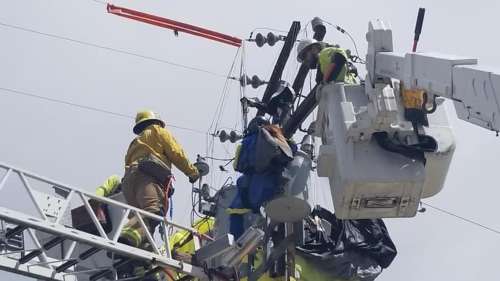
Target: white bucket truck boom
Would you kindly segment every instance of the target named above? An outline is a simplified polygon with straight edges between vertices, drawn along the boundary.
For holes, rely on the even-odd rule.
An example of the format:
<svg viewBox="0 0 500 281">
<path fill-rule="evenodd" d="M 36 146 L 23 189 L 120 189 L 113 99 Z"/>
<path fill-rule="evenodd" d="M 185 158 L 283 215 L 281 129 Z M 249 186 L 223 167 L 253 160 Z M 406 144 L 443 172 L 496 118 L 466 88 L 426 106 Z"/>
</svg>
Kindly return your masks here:
<svg viewBox="0 0 500 281">
<path fill-rule="evenodd" d="M 318 160 L 318 175 L 329 179 L 336 215 L 341 218 L 350 219 L 396 217 L 411 217 L 415 215 L 421 199 L 435 195 L 442 189 L 455 147 L 454 139 L 443 104 L 445 99 L 453 99 L 458 118 L 499 133 L 500 127 L 500 92 L 500 74 L 479 67 L 476 59 L 430 53 L 411 53 L 401 54 L 393 52 L 392 31 L 382 20 L 369 22 L 369 30 L 366 36 L 368 43 L 366 62 L 367 72 L 365 82 L 357 86 L 340 83 L 331 83 L 319 86 L 315 96 L 318 104 L 316 135 L 322 139 Z M 423 98 L 422 114 L 426 124 L 413 121 L 406 116 L 408 105 L 416 97 Z"/>
</svg>

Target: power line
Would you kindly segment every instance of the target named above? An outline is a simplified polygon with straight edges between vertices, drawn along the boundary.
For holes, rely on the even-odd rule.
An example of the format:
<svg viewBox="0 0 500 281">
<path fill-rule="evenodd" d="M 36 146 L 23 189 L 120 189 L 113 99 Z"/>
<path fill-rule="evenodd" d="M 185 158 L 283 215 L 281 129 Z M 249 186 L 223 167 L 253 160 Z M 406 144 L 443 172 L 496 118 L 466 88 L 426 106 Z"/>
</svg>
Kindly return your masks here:
<svg viewBox="0 0 500 281">
<path fill-rule="evenodd" d="M 92 1 L 103 5 L 107 5 L 107 3 L 103 1 L 99 0 L 90 0 Z"/>
<path fill-rule="evenodd" d="M 48 97 L 35 94 L 10 88 L 0 87 L 0 90 L 4 92 L 4 93 L 8 92 L 10 93 L 38 99 L 50 102 L 62 104 L 83 109 L 106 114 L 112 115 L 118 117 L 130 119 L 134 119 L 134 116 L 107 110 L 95 107 L 80 104 L 76 103 Z M 167 123 L 168 126 L 174 128 L 188 131 L 199 134 L 206 135 L 207 133 L 200 130 L 190 128 L 173 124 L 171 123 Z"/>
<path fill-rule="evenodd" d="M 500 231 L 482 224 L 467 218 L 460 216 L 451 212 L 432 205 L 422 202 L 422 204 L 438 211 L 448 215 L 452 216 L 468 223 L 470 223 L 482 228 L 488 231 L 498 234 L 500 234 Z"/>
<path fill-rule="evenodd" d="M 66 105 L 80 108 L 88 110 L 107 114 L 123 118 L 131 119 L 135 118 L 133 116 L 125 114 L 107 110 L 95 107 L 83 105 L 76 103 L 65 101 L 58 99 L 48 97 L 13 89 L 2 87 L 0 87 L 1 91 L 12 93 L 42 100 Z M 467 218 L 461 216 L 451 212 L 443 209 L 424 202 L 422 204 L 440 212 L 459 219 L 466 222 L 477 226 L 486 230 L 500 235 L 500 231 Z M 168 126 L 171 127 L 196 133 L 204 135 L 207 135 L 207 133 L 200 130 L 190 128 L 169 123 Z M 218 159 L 206 156 L 206 158 L 220 160 L 230 160 L 228 159 Z"/>
<path fill-rule="evenodd" d="M 193 71 L 201 72 L 207 74 L 223 78 L 227 78 L 227 76 L 223 74 L 218 73 L 208 70 L 196 67 L 186 65 L 162 59 L 128 51 L 106 46 L 67 37 L 49 33 L 43 32 L 36 30 L 6 23 L 0 21 L 0 26 L 18 30 L 35 34 L 51 38 L 79 44 L 118 53 L 136 57 L 169 65 Z"/>
</svg>

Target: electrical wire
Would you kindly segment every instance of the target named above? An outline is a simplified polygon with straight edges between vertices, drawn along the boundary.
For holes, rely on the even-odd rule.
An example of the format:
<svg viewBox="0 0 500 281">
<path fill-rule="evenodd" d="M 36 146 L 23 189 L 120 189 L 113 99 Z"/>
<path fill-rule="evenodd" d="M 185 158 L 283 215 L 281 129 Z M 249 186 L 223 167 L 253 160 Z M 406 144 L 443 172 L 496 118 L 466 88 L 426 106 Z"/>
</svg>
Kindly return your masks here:
<svg viewBox="0 0 500 281">
<path fill-rule="evenodd" d="M 356 42 L 349 32 L 343 28 L 337 25 L 327 21 L 324 20 L 322 21 L 330 25 L 343 34 L 347 35 L 353 44 L 355 49 L 356 55 L 359 59 L 362 64 L 367 63 L 360 57 Z"/>
<path fill-rule="evenodd" d="M 107 5 L 107 3 L 103 1 L 99 0 L 89 0 L 103 5 Z"/>
<path fill-rule="evenodd" d="M 8 88 L 0 86 L 0 90 L 5 94 L 9 93 L 37 99 L 50 102 L 61 104 L 65 105 L 79 108 L 91 111 L 98 112 L 124 118 L 130 119 L 134 119 L 134 116 L 108 110 L 90 106 L 80 104 L 49 97 L 39 95 L 24 91 Z M 199 130 L 177 125 L 171 123 L 167 123 L 168 127 L 184 130 L 199 134 L 206 135 L 206 132 Z"/>
<path fill-rule="evenodd" d="M 283 33 L 288 33 L 288 31 L 284 30 L 280 30 L 275 28 L 265 27 L 257 27 L 252 30 L 252 32 L 254 32 L 258 30 L 262 30 L 273 31 Z"/>
<path fill-rule="evenodd" d="M 486 230 L 500 235 L 500 230 L 495 229 L 467 218 L 461 216 L 451 212 L 438 207 L 432 205 L 427 203 L 422 202 L 422 204 L 440 212 L 456 218 L 466 222 L 477 226 Z"/>
<path fill-rule="evenodd" d="M 204 158 L 218 161 L 231 161 L 235 159 L 234 157 L 232 158 L 219 158 L 207 156 L 202 157 Z"/>
<path fill-rule="evenodd" d="M 360 57 L 356 42 L 349 32 L 345 30 L 344 29 L 345 34 L 349 37 L 353 44 L 356 52 L 356 55 L 359 59 L 361 63 L 367 63 Z"/>
<path fill-rule="evenodd" d="M 206 133 L 207 134 L 206 147 L 206 155 L 214 156 L 215 140 L 220 121 L 221 120 L 228 92 L 229 92 L 229 84 L 230 78 L 235 66 L 238 55 L 242 48 L 238 48 L 233 59 L 231 66 L 227 74 L 227 78 L 225 82 L 220 96 L 218 105 L 215 111 L 211 124 Z M 214 180 L 214 175 L 212 172 L 210 182 L 213 186 Z M 211 163 L 212 167 L 214 164 L 213 159 Z"/>
<path fill-rule="evenodd" d="M 49 33 L 43 32 L 33 29 L 23 27 L 2 22 L 0 22 L 0 26 L 44 36 L 49 38 L 61 40 L 78 44 L 122 54 L 139 58 L 146 60 L 152 61 L 165 64 L 176 67 L 207 74 L 217 77 L 226 78 L 228 77 L 225 75 L 208 70 L 171 61 L 150 56 L 132 52 L 130 51 L 118 49 L 90 42 L 80 40 L 72 38 Z"/>
</svg>

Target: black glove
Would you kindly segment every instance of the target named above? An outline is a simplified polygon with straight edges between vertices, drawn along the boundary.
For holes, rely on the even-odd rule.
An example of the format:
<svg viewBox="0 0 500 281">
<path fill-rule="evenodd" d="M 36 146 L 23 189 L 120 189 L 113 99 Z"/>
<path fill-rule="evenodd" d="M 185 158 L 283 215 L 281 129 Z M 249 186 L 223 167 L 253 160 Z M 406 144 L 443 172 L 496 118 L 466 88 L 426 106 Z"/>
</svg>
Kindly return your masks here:
<svg viewBox="0 0 500 281">
<path fill-rule="evenodd" d="M 189 178 L 189 182 L 191 183 L 195 183 L 200 177 L 199 173 L 198 173 L 194 176 L 190 176 Z"/>
</svg>

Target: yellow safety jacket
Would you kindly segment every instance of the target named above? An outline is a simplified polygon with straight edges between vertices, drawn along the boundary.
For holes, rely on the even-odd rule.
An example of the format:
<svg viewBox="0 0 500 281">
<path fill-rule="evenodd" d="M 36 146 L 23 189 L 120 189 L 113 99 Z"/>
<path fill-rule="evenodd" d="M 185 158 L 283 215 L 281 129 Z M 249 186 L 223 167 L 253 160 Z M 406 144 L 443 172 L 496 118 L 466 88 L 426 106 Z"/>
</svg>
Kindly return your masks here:
<svg viewBox="0 0 500 281">
<path fill-rule="evenodd" d="M 193 238 L 188 231 L 184 230 L 175 233 L 170 239 L 169 242 L 171 250 L 175 248 L 177 252 L 188 254 L 194 254 L 195 251 Z M 215 222 L 214 218 L 209 217 L 209 218 L 200 219 L 196 221 L 192 227 L 197 230 L 201 234 L 207 234 L 214 229 L 214 222 Z"/>
<path fill-rule="evenodd" d="M 128 149 L 125 159 L 125 163 L 126 167 L 136 163 L 141 159 L 151 154 L 162 160 L 170 169 L 173 164 L 187 176 L 190 177 L 197 175 L 198 171 L 189 160 L 186 154 L 180 145 L 168 130 L 156 124 L 149 126 L 139 135 L 133 140 Z"/>
<path fill-rule="evenodd" d="M 113 194 L 120 184 L 121 182 L 121 178 L 117 175 L 113 175 L 109 177 L 96 189 L 96 195 L 100 196 L 107 197 Z"/>
<path fill-rule="evenodd" d="M 333 56 L 336 54 L 340 54 L 345 57 L 347 62 L 348 57 L 345 49 L 333 47 L 328 47 L 321 50 L 319 54 L 319 63 L 321 72 L 324 74 L 328 67 L 331 65 Z M 355 83 L 355 80 L 352 74 L 347 73 L 347 65 L 344 65 L 342 69 L 337 77 L 336 82 L 343 82 L 351 84 Z"/>
<path fill-rule="evenodd" d="M 179 253 L 194 255 L 195 251 L 194 242 L 191 233 L 185 230 L 175 232 L 175 234 L 169 238 L 170 250 L 171 251 L 174 249 Z M 207 218 L 199 219 L 194 223 L 192 227 L 197 230 L 201 234 L 209 234 L 214 228 L 215 219 L 211 217 Z M 167 269 L 169 275 L 165 280 L 170 281 L 178 280 L 184 276 L 184 274 L 179 273 L 169 269 Z M 161 252 L 166 252 L 165 247 L 162 247 Z"/>
</svg>

